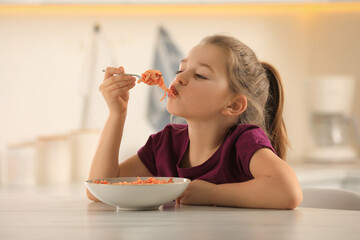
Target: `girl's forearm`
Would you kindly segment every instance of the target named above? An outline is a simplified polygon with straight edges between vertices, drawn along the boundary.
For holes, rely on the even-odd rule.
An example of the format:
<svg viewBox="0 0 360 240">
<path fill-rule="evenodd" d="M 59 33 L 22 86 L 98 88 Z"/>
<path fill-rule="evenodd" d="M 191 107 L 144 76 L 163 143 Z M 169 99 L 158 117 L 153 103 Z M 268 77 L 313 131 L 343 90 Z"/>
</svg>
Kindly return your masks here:
<svg viewBox="0 0 360 240">
<path fill-rule="evenodd" d="M 121 140 L 126 116 L 126 113 L 123 114 L 115 115 L 110 114 L 103 129 L 96 152 L 94 156 L 92 164 L 90 170 L 89 179 L 103 178 L 108 177 L 118 177 L 118 157 Z"/>
<path fill-rule="evenodd" d="M 293 209 L 299 205 L 302 199 L 302 193 L 300 188 L 297 183 L 284 183 L 281 179 L 277 179 L 272 177 L 260 177 L 249 181 L 238 183 L 234 183 L 215 185 L 214 190 L 213 201 L 214 205 L 253 208 L 291 209 Z"/>
</svg>

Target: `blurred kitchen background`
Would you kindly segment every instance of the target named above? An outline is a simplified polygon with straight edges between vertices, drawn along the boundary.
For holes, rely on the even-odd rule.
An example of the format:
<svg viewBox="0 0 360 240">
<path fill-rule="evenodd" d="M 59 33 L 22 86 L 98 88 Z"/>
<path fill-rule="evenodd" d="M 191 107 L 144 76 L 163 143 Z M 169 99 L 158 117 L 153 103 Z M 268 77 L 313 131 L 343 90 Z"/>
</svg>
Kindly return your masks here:
<svg viewBox="0 0 360 240">
<path fill-rule="evenodd" d="M 82 183 L 86 178 L 100 132 L 108 113 L 106 105 L 98 89 L 103 79 L 102 70 L 109 66 L 124 66 L 127 72 L 140 74 L 151 67 L 163 71 L 167 82 L 171 82 L 178 60 L 205 36 L 216 33 L 221 33 L 235 36 L 252 48 L 260 59 L 272 63 L 279 71 L 283 79 L 285 91 L 285 103 L 284 116 L 291 144 L 287 161 L 294 167 L 303 187 L 334 187 L 360 191 L 359 127 L 360 123 L 360 80 L 360 1 L 224 1 L 196 0 L 180 1 L 161 0 L 143 1 L 129 0 L 107 1 L 107 5 L 99 1 L 47 1 L 33 0 L 11 1 L 1 0 L 0 6 L 0 187 L 12 187 Z M 126 125 L 120 152 L 120 161 L 134 154 L 145 142 L 150 134 L 156 131 L 170 119 L 164 110 L 165 102 L 158 102 L 162 95 L 153 88 L 140 83 L 132 90 Z"/>
</svg>

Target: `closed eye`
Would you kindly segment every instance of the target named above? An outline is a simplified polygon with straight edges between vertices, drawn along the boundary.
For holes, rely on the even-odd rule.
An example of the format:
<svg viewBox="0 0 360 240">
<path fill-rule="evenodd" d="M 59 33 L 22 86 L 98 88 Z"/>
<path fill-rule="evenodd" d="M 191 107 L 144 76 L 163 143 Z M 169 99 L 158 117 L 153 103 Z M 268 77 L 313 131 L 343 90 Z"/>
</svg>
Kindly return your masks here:
<svg viewBox="0 0 360 240">
<path fill-rule="evenodd" d="M 202 79 L 207 79 L 207 78 L 199 74 L 195 74 L 196 77 Z"/>
<path fill-rule="evenodd" d="M 202 75 L 198 74 L 195 74 L 195 77 L 201 79 L 208 79 Z M 183 72 L 182 70 L 178 70 L 178 72 L 177 70 L 175 74 L 177 75 Z"/>
</svg>

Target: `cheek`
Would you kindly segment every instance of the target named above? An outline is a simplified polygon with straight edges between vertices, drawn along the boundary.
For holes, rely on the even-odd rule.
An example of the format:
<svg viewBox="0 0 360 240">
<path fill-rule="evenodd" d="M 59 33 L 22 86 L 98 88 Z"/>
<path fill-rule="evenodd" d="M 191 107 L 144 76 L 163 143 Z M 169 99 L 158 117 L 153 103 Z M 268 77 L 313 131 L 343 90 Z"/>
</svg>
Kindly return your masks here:
<svg viewBox="0 0 360 240">
<path fill-rule="evenodd" d="M 223 103 L 224 100 L 227 93 L 225 89 L 221 87 L 214 87 L 210 88 L 198 89 L 189 99 L 192 103 L 193 104 L 199 103 L 203 106 L 211 105 L 212 106 L 216 106 Z"/>
<path fill-rule="evenodd" d="M 196 114 L 205 115 L 214 113 L 219 111 L 224 105 L 226 97 L 229 94 L 226 87 L 222 86 L 210 86 L 212 87 L 206 86 L 205 87 L 201 86 L 191 85 L 181 91 L 179 99 L 168 99 L 167 104 L 167 109 L 169 113 L 179 116 L 185 114 Z"/>
<path fill-rule="evenodd" d="M 207 113 L 211 114 L 217 112 L 223 107 L 224 103 L 224 98 L 225 92 L 221 89 L 210 89 L 212 90 L 206 89 L 207 90 L 203 89 L 204 90 L 199 90 L 190 95 L 189 96 L 186 100 L 187 102 L 188 109 L 193 112 L 197 112 L 200 114 L 207 114 Z"/>
</svg>

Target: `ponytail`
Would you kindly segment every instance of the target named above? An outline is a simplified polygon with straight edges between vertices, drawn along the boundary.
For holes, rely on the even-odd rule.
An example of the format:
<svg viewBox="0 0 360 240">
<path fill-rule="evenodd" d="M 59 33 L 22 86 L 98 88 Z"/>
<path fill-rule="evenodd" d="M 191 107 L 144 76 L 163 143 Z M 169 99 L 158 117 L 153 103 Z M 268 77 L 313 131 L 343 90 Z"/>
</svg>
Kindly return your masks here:
<svg viewBox="0 0 360 240">
<path fill-rule="evenodd" d="M 266 72 L 267 77 L 269 82 L 269 93 L 267 101 L 265 107 L 265 121 L 266 131 L 268 134 L 270 140 L 279 157 L 286 160 L 286 152 L 289 142 L 287 137 L 287 133 L 286 129 L 282 115 L 284 102 L 284 95 L 282 83 L 280 76 L 277 70 L 270 64 L 265 62 L 261 62 L 262 65 Z"/>
</svg>

